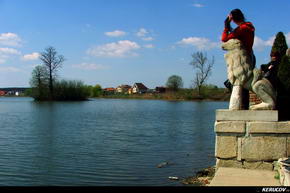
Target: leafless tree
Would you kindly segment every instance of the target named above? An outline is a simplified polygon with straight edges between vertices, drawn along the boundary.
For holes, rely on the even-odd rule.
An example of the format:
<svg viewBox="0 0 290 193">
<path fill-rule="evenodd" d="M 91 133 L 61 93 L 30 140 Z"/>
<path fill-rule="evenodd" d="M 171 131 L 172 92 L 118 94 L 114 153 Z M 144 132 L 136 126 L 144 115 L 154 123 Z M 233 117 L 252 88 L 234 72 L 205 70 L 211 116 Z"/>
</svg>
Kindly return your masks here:
<svg viewBox="0 0 290 193">
<path fill-rule="evenodd" d="M 58 55 L 58 54 L 55 48 L 50 46 L 51 47 L 46 48 L 45 51 L 40 54 L 40 60 L 44 63 L 42 64 L 46 67 L 48 74 L 48 81 L 50 96 L 52 100 L 53 94 L 53 83 L 56 76 L 58 70 L 62 65 L 62 64 L 64 61 L 65 60 L 63 55 Z"/>
<path fill-rule="evenodd" d="M 211 61 L 208 60 L 207 55 L 206 53 L 201 52 L 197 52 L 193 54 L 192 55 L 192 60 L 190 63 L 190 65 L 192 65 L 196 73 L 195 72 L 195 77 L 193 81 L 194 82 L 194 86 L 197 88 L 199 97 L 201 94 L 201 89 L 204 84 L 211 74 L 212 69 L 214 62 L 214 58 L 213 56 Z"/>
</svg>

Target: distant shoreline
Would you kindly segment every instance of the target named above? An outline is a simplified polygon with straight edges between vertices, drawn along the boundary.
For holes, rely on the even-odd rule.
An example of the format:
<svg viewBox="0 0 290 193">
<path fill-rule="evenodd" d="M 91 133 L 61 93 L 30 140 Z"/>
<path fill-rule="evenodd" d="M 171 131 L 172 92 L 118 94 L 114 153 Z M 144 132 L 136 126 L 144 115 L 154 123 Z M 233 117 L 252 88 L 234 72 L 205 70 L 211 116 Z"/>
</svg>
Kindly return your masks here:
<svg viewBox="0 0 290 193">
<path fill-rule="evenodd" d="M 115 99 L 136 100 L 153 100 L 172 101 L 182 101 L 203 102 L 228 102 L 229 100 L 230 95 L 229 93 L 225 93 L 217 95 L 212 95 L 205 97 L 191 96 L 175 93 L 161 93 L 155 94 L 147 93 L 145 94 L 131 94 L 133 95 L 122 94 L 102 95 L 98 97 L 90 97 L 86 99 L 88 100 L 83 100 L 81 101 L 86 101 L 92 99 Z M 0 97 L 5 98 L 22 98 L 29 97 L 34 98 L 30 96 L 21 95 L 21 96 L 10 95 L 8 96 L 0 96 Z"/>
<path fill-rule="evenodd" d="M 230 95 L 226 94 L 222 96 L 212 96 L 211 98 L 207 97 L 197 97 L 187 98 L 183 96 L 174 95 L 162 94 L 156 94 L 158 95 L 150 94 L 142 94 L 138 95 L 112 95 L 96 97 L 92 97 L 95 99 L 101 98 L 102 99 L 126 99 L 145 100 L 154 100 L 173 101 L 185 101 L 204 102 L 225 102 L 229 101 L 229 96 Z"/>
<path fill-rule="evenodd" d="M 166 101 L 170 101 L 175 102 L 173 101 L 180 102 L 214 102 L 227 102 L 230 100 L 224 100 L 206 99 L 193 99 L 189 100 L 183 99 L 156 99 L 150 98 L 152 99 L 146 98 L 131 98 L 113 97 L 91 97 L 86 100 L 81 100 L 84 101 L 90 101 L 90 99 L 115 99 L 132 100 L 155 100 Z M 33 97 L 27 96 L 0 96 L 0 98 L 32 98 L 33 100 Z M 52 102 L 71 102 L 69 101 L 49 101 Z M 48 101 L 37 101 L 40 102 L 50 102 Z M 70 101 L 73 102 L 77 102 L 75 101 Z"/>
<path fill-rule="evenodd" d="M 89 101 L 91 99 L 115 99 L 132 100 L 153 100 L 170 101 L 175 101 L 180 102 L 184 101 L 189 102 L 227 102 L 230 100 L 216 99 L 173 99 L 155 98 L 151 98 L 133 97 L 127 97 L 129 98 L 121 97 L 107 97 L 101 96 L 103 97 L 91 97 L 86 100 L 81 100 L 84 101 Z M 32 98 L 34 97 L 26 96 L 0 96 L 0 98 Z M 46 102 L 48 101 L 43 101 Z M 53 102 L 55 101 L 50 101 Z M 59 102 L 61 102 L 60 100 Z"/>
</svg>

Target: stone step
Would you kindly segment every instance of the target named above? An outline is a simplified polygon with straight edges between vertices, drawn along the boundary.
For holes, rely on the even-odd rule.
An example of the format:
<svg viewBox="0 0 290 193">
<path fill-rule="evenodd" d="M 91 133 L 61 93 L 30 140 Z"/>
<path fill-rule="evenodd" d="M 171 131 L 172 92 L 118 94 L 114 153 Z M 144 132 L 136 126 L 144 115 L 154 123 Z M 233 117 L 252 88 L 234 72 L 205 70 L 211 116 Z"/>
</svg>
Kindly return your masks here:
<svg viewBox="0 0 290 193">
<path fill-rule="evenodd" d="M 282 186 L 279 182 L 279 180 L 275 179 L 276 172 L 272 171 L 258 170 L 240 169 L 236 168 L 228 168 L 220 167 L 217 171 L 214 177 L 209 186 Z"/>
<path fill-rule="evenodd" d="M 273 122 L 278 121 L 278 111 L 274 110 L 234 110 L 222 109 L 218 109 L 220 110 L 216 110 L 216 121 L 266 121 Z"/>
</svg>

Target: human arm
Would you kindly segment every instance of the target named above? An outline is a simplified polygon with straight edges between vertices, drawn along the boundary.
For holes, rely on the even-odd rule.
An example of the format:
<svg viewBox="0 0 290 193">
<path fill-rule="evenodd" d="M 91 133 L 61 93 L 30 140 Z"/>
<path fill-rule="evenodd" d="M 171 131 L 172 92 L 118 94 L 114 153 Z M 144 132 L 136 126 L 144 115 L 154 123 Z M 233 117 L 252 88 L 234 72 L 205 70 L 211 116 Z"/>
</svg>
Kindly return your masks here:
<svg viewBox="0 0 290 193">
<path fill-rule="evenodd" d="M 222 36 L 221 40 L 224 42 L 225 42 L 231 39 L 240 39 L 240 36 L 241 38 L 244 32 L 245 34 L 245 30 L 243 29 L 239 26 L 239 27 L 235 29 L 235 30 L 231 32 L 229 29 L 225 28 L 222 34 Z"/>
<path fill-rule="evenodd" d="M 232 31 L 231 25 L 230 25 L 232 18 L 232 16 L 231 15 L 227 16 L 227 17 L 224 22 L 224 29 L 228 31 Z"/>
</svg>

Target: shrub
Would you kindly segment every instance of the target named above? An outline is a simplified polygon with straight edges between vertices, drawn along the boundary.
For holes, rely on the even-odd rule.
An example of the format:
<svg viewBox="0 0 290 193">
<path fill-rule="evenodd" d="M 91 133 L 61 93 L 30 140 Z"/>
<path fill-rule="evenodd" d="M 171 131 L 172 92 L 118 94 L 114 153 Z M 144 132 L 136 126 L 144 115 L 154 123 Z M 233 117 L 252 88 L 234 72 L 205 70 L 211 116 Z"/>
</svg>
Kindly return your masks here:
<svg viewBox="0 0 290 193">
<path fill-rule="evenodd" d="M 285 91 L 289 93 L 290 89 L 290 57 L 285 55 L 282 59 L 280 64 L 279 66 L 278 75 L 280 83 L 282 84 L 284 89 L 285 89 Z"/>
<path fill-rule="evenodd" d="M 54 100 L 63 101 L 68 101 L 85 100 L 89 97 L 90 93 L 88 87 L 85 85 L 84 85 L 82 81 L 72 80 L 63 80 L 59 81 L 56 81 L 54 87 L 54 94 L 53 98 Z"/>
</svg>

